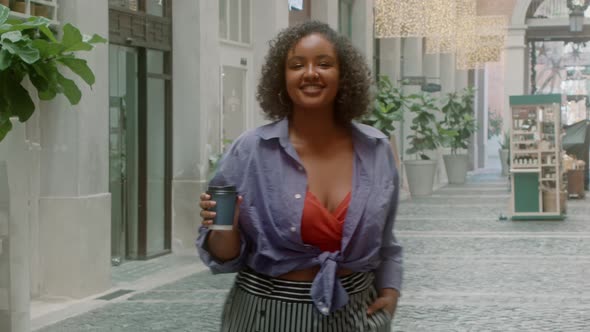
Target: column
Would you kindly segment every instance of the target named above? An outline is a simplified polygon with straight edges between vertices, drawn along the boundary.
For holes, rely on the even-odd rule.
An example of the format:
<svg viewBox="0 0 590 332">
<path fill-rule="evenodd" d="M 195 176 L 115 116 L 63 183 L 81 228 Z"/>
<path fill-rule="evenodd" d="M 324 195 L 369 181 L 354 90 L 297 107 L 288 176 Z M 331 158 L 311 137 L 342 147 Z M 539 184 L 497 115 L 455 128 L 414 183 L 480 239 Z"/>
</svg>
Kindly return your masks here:
<svg viewBox="0 0 590 332">
<path fill-rule="evenodd" d="M 29 182 L 35 166 L 31 157 L 34 152 L 30 151 L 25 136 L 25 125 L 13 120 L 13 128 L 0 144 L 0 330 L 10 332 L 30 332 L 30 273 L 30 210 L 29 203 L 31 199 L 29 189 Z"/>
<path fill-rule="evenodd" d="M 366 58 L 368 64 L 371 65 L 373 60 L 374 35 L 373 32 L 373 0 L 368 0 L 364 1 L 354 1 L 353 3 L 351 16 L 352 20 L 352 36 L 351 38 L 353 43 L 363 54 Z"/>
<path fill-rule="evenodd" d="M 509 130 L 511 126 L 511 113 L 509 103 L 509 97 L 512 95 L 520 95 L 525 94 L 525 77 L 526 49 L 525 40 L 526 26 L 513 26 L 508 29 L 506 44 L 505 53 L 504 98 L 503 121 L 503 131 L 505 132 Z"/>
<path fill-rule="evenodd" d="M 39 257 L 43 279 L 43 294 L 80 298 L 109 289 L 111 285 L 110 245 L 111 241 L 111 216 L 110 205 L 111 199 L 108 186 L 109 154 L 108 44 L 98 44 L 92 51 L 77 53 L 87 60 L 96 77 L 96 82 L 91 89 L 85 82 L 73 75 L 66 75 L 75 80 L 82 92 L 80 104 L 72 106 L 61 94 L 53 102 L 40 102 L 40 140 L 42 149 L 40 159 L 39 240 Z M 71 23 L 80 29 L 82 34 L 91 35 L 95 33 L 108 38 L 108 2 L 84 0 L 69 3 L 58 8 L 60 20 Z"/>
<path fill-rule="evenodd" d="M 175 2 L 173 6 L 173 75 L 174 79 L 173 98 L 174 111 L 173 116 L 173 181 L 172 185 L 173 197 L 172 206 L 173 210 L 172 251 L 194 250 L 194 242 L 197 236 L 200 219 L 198 201 L 200 193 L 206 190 L 209 159 L 210 154 L 214 152 L 209 143 L 214 139 L 218 140 L 218 133 L 220 102 L 220 83 L 219 6 L 217 1 L 183 1 Z"/>
<path fill-rule="evenodd" d="M 483 69 L 475 70 L 475 100 L 474 109 L 477 128 L 478 128 L 474 135 L 474 154 L 472 157 L 472 161 L 473 169 L 481 168 L 484 167 L 486 154 L 485 147 L 487 140 L 487 107 L 486 98 L 487 94 L 486 85 L 486 71 L 484 67 Z"/>
</svg>

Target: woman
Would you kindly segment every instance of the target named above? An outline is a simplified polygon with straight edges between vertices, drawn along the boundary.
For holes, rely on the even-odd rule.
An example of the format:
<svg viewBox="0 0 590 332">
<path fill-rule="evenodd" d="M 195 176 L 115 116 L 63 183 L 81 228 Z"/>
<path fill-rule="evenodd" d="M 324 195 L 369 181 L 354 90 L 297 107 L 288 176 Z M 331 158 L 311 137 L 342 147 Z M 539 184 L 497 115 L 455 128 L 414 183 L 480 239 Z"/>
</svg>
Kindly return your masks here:
<svg viewBox="0 0 590 332">
<path fill-rule="evenodd" d="M 402 276 L 401 248 L 396 242 L 392 232 L 398 197 L 398 180 L 388 138 L 376 129 L 351 121 L 363 117 L 370 104 L 370 74 L 364 59 L 345 37 L 340 36 L 327 25 L 319 22 L 308 22 L 282 31 L 271 43 L 258 88 L 257 98 L 266 115 L 275 122 L 245 133 L 236 140 L 221 161 L 211 185 L 236 185 L 240 193 L 233 231 L 215 231 L 207 229 L 216 213 L 207 210 L 215 204 L 207 194 L 200 195 L 203 221 L 197 245 L 202 259 L 214 273 L 239 272 L 225 304 L 221 331 L 388 331 L 396 307 Z"/>
</svg>

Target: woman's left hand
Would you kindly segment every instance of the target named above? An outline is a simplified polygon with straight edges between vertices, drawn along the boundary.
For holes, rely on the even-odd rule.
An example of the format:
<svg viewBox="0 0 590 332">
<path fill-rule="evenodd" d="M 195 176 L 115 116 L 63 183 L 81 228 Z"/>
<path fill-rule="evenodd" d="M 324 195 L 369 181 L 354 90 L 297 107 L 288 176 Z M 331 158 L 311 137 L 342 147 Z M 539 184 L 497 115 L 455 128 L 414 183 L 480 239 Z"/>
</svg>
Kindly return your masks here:
<svg viewBox="0 0 590 332">
<path fill-rule="evenodd" d="M 397 302 L 399 297 L 399 292 L 395 289 L 386 288 L 379 291 L 379 296 L 369 307 L 367 311 L 367 315 L 371 315 L 376 312 L 382 309 L 386 310 L 393 318 L 397 306 Z"/>
</svg>

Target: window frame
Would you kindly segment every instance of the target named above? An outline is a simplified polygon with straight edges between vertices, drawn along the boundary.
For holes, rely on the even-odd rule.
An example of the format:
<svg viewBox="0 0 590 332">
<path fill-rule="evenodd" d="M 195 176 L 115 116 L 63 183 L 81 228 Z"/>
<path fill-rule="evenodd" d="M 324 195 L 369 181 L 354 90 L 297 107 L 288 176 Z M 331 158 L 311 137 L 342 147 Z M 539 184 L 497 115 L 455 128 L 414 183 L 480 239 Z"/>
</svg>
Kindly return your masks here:
<svg viewBox="0 0 590 332">
<path fill-rule="evenodd" d="M 219 38 L 220 41 L 226 44 L 245 47 L 250 47 L 252 44 L 252 5 L 254 0 L 249 0 L 248 14 L 250 18 L 248 28 L 248 36 L 249 42 L 242 42 L 243 36 L 242 28 L 243 8 L 244 0 L 236 0 L 239 2 L 238 17 L 238 29 L 239 41 L 236 41 L 229 38 L 230 30 L 231 26 L 230 13 L 230 0 L 221 0 L 226 2 L 225 14 L 226 16 L 226 22 L 225 26 L 227 33 L 226 37 L 221 37 L 221 21 L 218 28 Z M 218 21 L 222 18 L 218 16 Z"/>
</svg>

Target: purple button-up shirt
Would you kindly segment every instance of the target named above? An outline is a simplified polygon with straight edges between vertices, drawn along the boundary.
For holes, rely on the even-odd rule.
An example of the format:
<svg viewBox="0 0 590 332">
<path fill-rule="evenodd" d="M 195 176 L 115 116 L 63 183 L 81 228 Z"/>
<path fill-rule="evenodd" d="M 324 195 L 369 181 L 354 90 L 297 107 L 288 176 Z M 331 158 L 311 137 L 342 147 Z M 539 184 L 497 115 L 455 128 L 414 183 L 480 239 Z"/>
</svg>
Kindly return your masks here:
<svg viewBox="0 0 590 332">
<path fill-rule="evenodd" d="M 260 273 L 275 277 L 291 271 L 320 266 L 320 270 L 313 281 L 311 295 L 315 305 L 322 313 L 327 314 L 340 308 L 348 302 L 348 295 L 337 277 L 338 267 L 360 272 L 374 271 L 377 289 L 392 288 L 400 290 L 402 279 L 402 249 L 394 237 L 393 228 L 398 200 L 398 177 L 391 148 L 386 136 L 374 128 L 356 123 L 352 124 L 354 155 L 352 196 L 343 227 L 341 250 L 334 252 L 323 252 L 317 247 L 303 243 L 301 235 L 301 221 L 307 186 L 307 176 L 301 161 L 289 140 L 287 118 L 243 133 L 233 144 L 221 160 L 216 174 L 210 183 L 214 185 L 236 185 L 239 193 L 244 198 L 240 206 L 239 226 L 241 237 L 240 255 L 231 261 L 219 262 L 207 251 L 208 228 L 201 227 L 197 245 L 200 257 L 213 273 L 236 272 L 247 266 Z"/>
</svg>

